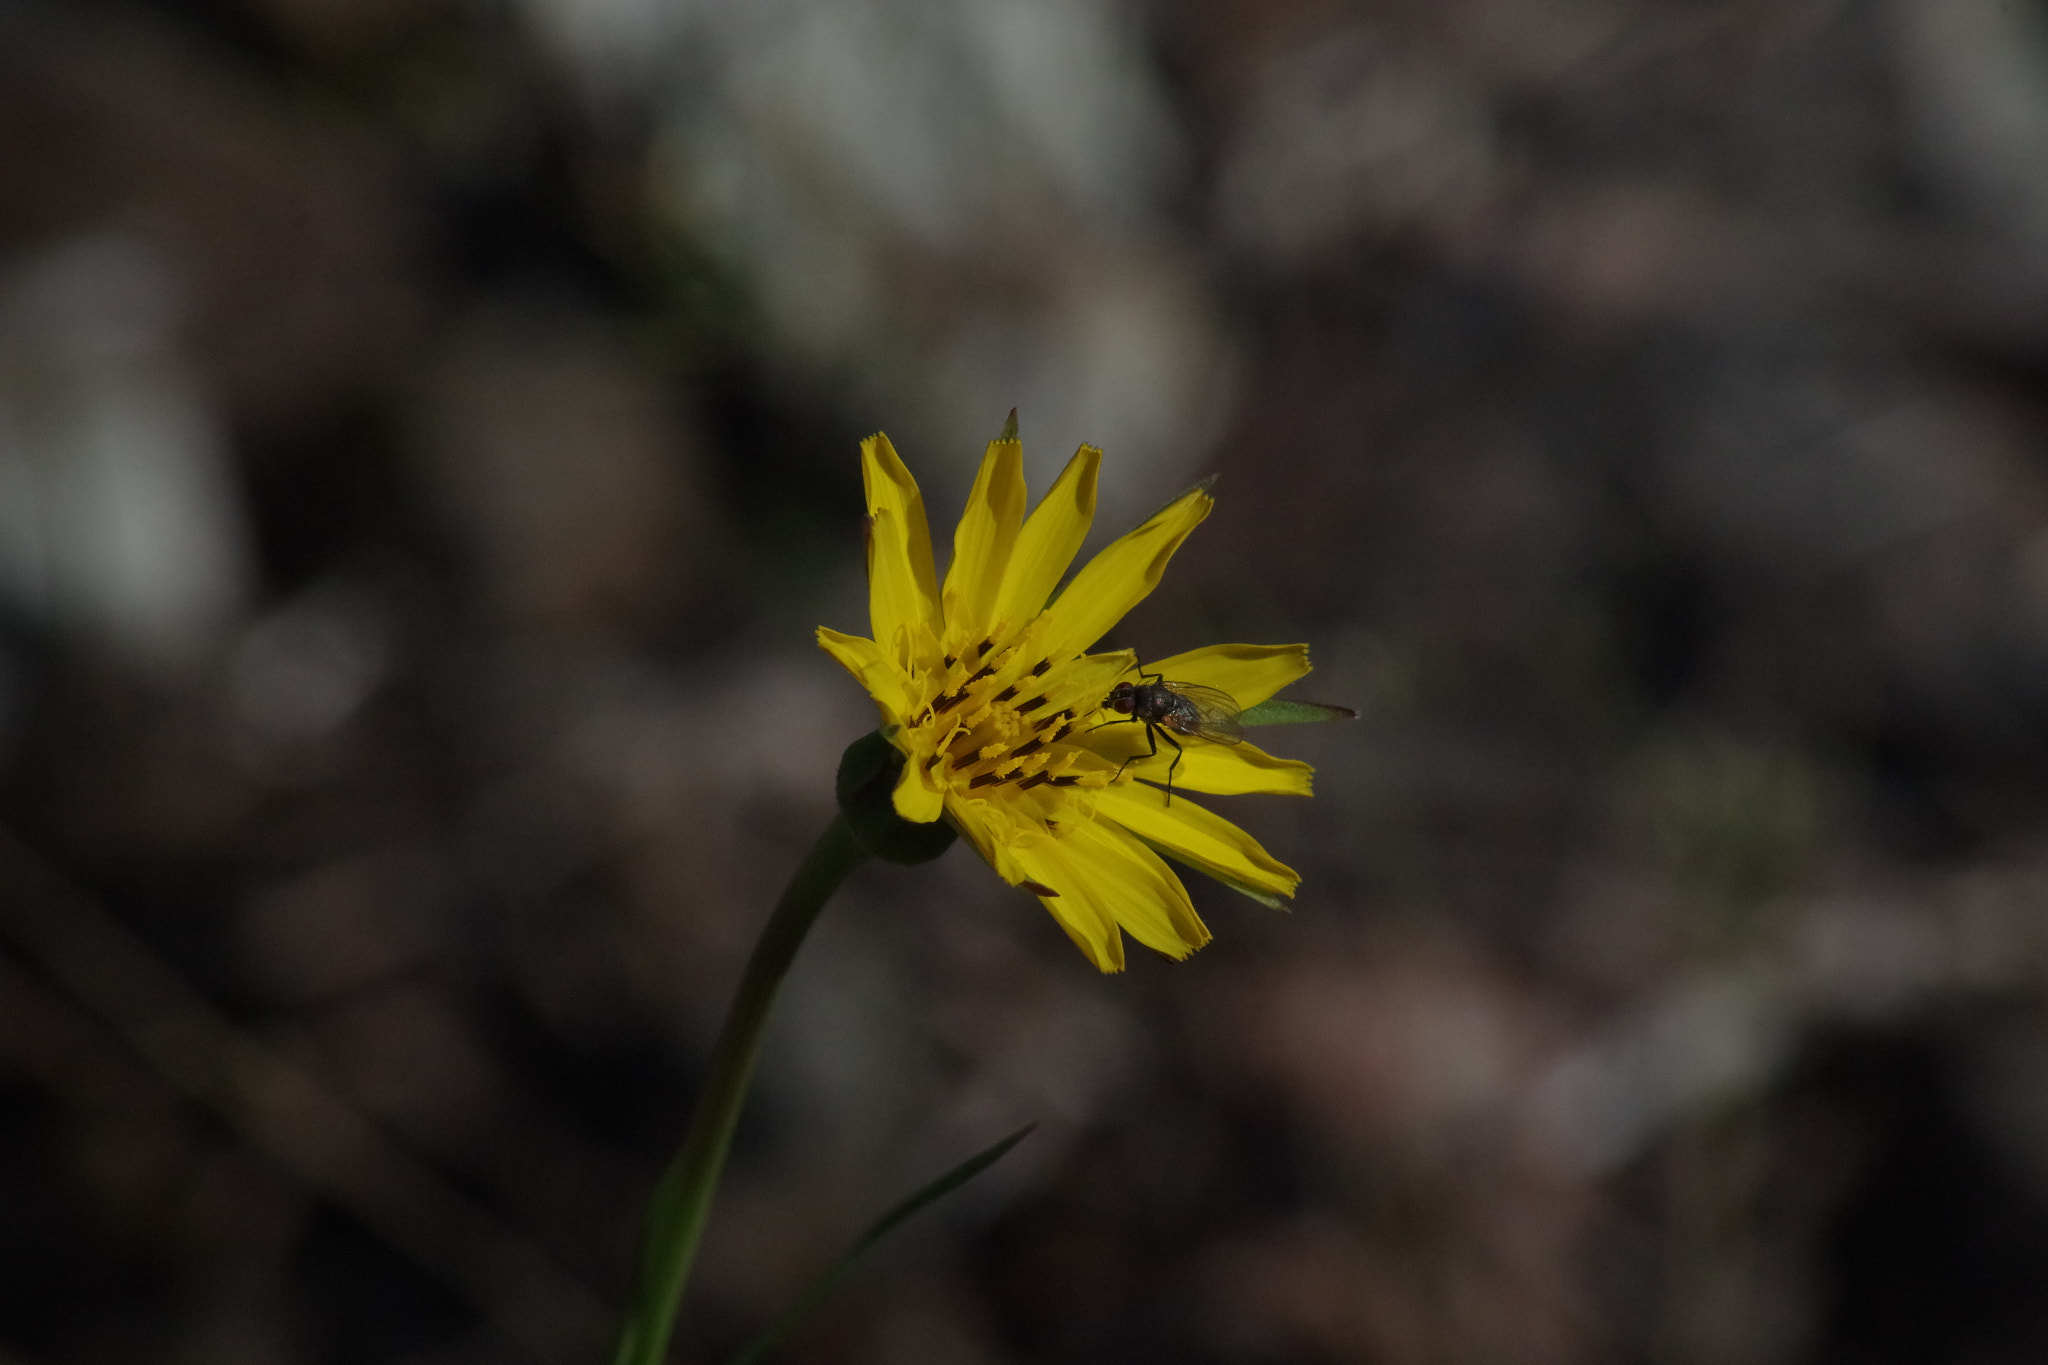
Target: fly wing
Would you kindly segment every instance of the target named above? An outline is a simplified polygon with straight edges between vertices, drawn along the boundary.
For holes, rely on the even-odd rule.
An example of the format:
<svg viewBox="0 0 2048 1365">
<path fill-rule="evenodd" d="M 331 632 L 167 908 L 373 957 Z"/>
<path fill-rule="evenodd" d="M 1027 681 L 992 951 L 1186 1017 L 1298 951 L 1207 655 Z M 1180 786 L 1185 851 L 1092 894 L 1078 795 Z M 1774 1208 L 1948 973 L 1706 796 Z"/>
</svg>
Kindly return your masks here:
<svg viewBox="0 0 2048 1365">
<path fill-rule="evenodd" d="M 1243 734 L 1239 706 L 1233 697 L 1219 689 L 1202 685 L 1167 681 L 1165 686 L 1186 705 L 1180 708 L 1169 727 L 1181 733 L 1218 743 L 1233 744 L 1243 742 Z"/>
</svg>

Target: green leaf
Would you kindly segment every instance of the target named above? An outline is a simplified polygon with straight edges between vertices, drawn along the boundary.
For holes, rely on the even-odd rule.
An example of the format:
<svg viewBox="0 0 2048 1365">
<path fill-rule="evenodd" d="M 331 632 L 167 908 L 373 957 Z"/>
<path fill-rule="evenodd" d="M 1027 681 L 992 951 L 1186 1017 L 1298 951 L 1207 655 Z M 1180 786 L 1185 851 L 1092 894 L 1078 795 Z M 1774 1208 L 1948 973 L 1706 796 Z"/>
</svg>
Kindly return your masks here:
<svg viewBox="0 0 2048 1365">
<path fill-rule="evenodd" d="M 964 1161 L 907 1197 L 878 1218 L 853 1244 L 813 1280 L 789 1311 L 756 1337 L 733 1360 L 731 1365 L 755 1365 L 785 1340 L 813 1311 L 832 1295 L 856 1267 L 861 1258 L 899 1225 L 992 1166 L 1036 1128 L 1033 1122 Z"/>
<path fill-rule="evenodd" d="M 1309 723 L 1345 719 L 1356 719 L 1359 712 L 1350 708 L 1310 702 L 1273 698 L 1245 709 L 1239 718 L 1242 726 L 1255 726 Z"/>
</svg>

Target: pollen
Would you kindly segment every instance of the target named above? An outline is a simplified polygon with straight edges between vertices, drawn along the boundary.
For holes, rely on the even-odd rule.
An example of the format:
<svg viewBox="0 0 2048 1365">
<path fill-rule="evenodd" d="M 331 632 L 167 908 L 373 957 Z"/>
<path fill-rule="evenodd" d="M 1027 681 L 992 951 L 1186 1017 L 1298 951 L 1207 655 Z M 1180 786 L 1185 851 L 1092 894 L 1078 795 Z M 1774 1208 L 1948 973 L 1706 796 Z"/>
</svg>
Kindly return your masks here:
<svg viewBox="0 0 2048 1365">
<path fill-rule="evenodd" d="M 918 710 L 911 743 L 929 745 L 923 767 L 943 789 L 979 800 L 991 799 L 996 788 L 1032 789 L 1052 780 L 1049 766 L 1063 774 L 1080 759 L 1079 748 L 1061 743 L 1068 735 L 1064 728 L 1051 729 L 1028 712 L 1047 703 L 1054 689 L 1071 696 L 1073 712 L 1100 708 L 1105 670 L 1080 658 L 1059 660 L 984 639 L 986 650 L 969 645 L 942 657 L 940 666 L 920 676 L 931 696 Z M 1020 679 L 1032 678 L 1035 692 L 1028 702 L 1019 703 Z M 968 674 L 963 658 L 993 656 Z"/>
</svg>

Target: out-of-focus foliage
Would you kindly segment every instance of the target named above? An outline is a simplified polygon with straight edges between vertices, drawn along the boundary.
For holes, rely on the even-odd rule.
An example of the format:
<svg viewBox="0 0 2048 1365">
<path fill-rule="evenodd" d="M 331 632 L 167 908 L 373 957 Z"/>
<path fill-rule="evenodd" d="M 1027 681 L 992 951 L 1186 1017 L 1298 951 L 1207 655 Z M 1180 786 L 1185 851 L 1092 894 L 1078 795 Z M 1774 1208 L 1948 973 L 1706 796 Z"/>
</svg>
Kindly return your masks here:
<svg viewBox="0 0 2048 1365">
<path fill-rule="evenodd" d="M 1558 1364 L 2036 1360 L 2048 1346 L 2048 459 L 2048 12 L 2032 0 L 1389 0 L 1354 5 L 1038 0 L 18 0 L 0 8 L 0 1358 L 37 1364 L 404 1365 L 596 1360 L 627 1280 L 639 1207 L 679 1128 L 738 961 L 787 870 L 831 813 L 833 764 L 873 715 L 809 639 L 862 621 L 856 442 L 885 423 L 945 507 L 1013 405 L 1038 485 L 1084 439 L 1106 447 L 1105 535 L 1215 471 L 1219 508 L 1120 640 L 1155 658 L 1208 639 L 1313 640 L 1320 671 L 1299 690 L 1364 716 L 1287 735 L 1319 767 L 1316 801 L 1227 806 L 1307 880 L 1292 915 L 1206 895 L 1215 944 L 1105 982 L 966 854 L 861 874 L 804 949 L 677 1343 L 680 1360 L 730 1355 L 899 1192 L 1029 1120 L 1040 1135 L 879 1256 L 785 1348 L 789 1361 Z"/>
</svg>

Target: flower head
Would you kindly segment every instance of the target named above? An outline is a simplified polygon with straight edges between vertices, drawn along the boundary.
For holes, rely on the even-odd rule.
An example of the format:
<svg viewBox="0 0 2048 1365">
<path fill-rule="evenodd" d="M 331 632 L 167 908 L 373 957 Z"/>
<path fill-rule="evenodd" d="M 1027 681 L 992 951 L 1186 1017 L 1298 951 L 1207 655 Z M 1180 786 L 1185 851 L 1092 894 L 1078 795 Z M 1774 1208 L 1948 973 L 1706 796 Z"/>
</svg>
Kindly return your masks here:
<svg viewBox="0 0 2048 1365">
<path fill-rule="evenodd" d="M 1306 646 L 1213 645 L 1140 666 L 1132 651 L 1087 652 L 1156 586 L 1171 555 L 1212 508 L 1206 490 L 1191 490 L 1096 555 L 1054 596 L 1093 520 L 1100 452 L 1084 445 L 1028 518 L 1020 443 L 1009 434 L 990 445 L 955 535 L 951 564 L 940 582 L 919 488 L 885 436 L 877 434 L 861 445 L 867 505 L 871 640 L 820 628 L 819 644 L 859 680 L 878 706 L 883 734 L 905 759 L 892 799 L 897 815 L 916 824 L 946 819 L 1006 881 L 1035 893 L 1088 958 L 1105 973 L 1123 968 L 1122 934 L 1178 960 L 1211 938 L 1163 854 L 1270 903 L 1291 895 L 1300 878 L 1241 830 L 1183 794 L 1310 793 L 1310 766 L 1269 756 L 1250 744 L 1182 740 L 1183 754 L 1153 742 L 1154 728 L 1104 704 L 1118 684 L 1150 677 L 1221 691 L 1240 707 L 1253 707 L 1309 671 Z"/>
</svg>

